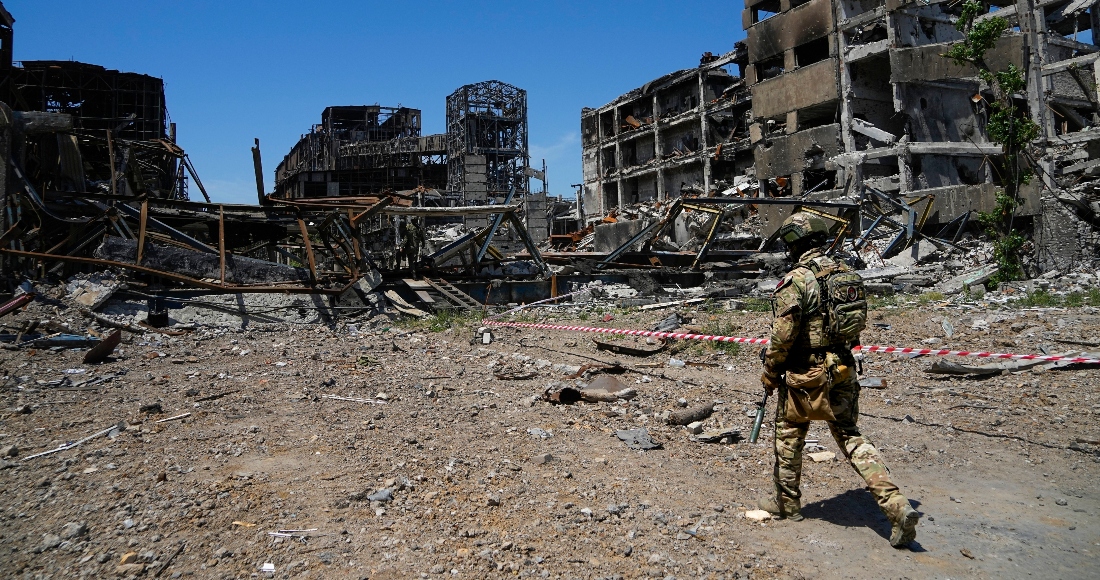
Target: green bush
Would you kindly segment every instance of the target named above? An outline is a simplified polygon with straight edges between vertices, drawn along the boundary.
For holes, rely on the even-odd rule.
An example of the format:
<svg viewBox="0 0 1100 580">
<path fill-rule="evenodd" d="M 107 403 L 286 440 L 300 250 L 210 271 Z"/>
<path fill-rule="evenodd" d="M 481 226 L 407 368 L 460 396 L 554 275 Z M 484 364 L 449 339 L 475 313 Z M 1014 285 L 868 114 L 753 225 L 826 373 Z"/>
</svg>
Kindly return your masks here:
<svg viewBox="0 0 1100 580">
<path fill-rule="evenodd" d="M 938 302 L 944 300 L 945 296 L 942 292 L 931 291 L 929 292 L 925 292 L 919 295 L 917 299 L 919 305 L 923 306 L 933 302 Z"/>
<path fill-rule="evenodd" d="M 1002 282 L 1024 279 L 1021 252 L 1027 240 L 1014 226 L 1015 211 L 1018 207 L 1018 192 L 1020 187 L 1029 183 L 1033 174 L 1026 148 L 1038 135 L 1040 127 L 1029 117 L 1026 109 L 1017 106 L 1014 96 L 1026 87 L 1023 71 L 1013 64 L 1000 71 L 993 71 L 985 60 L 986 52 L 992 49 L 1009 28 L 1009 21 L 999 16 L 992 16 L 979 20 L 979 16 L 987 15 L 988 10 L 986 4 L 977 0 L 967 0 L 962 3 L 955 28 L 964 35 L 961 40 L 953 44 L 945 55 L 959 65 L 971 65 L 977 68 L 979 78 L 990 88 L 994 98 L 989 102 L 990 110 L 986 131 L 993 142 L 1003 145 L 1005 154 L 993 165 L 999 174 L 1003 188 L 998 191 L 994 211 L 979 213 L 979 222 L 994 246 L 994 261 L 1000 269 L 990 281 L 990 288 L 995 289 Z"/>
<path fill-rule="evenodd" d="M 752 312 L 771 312 L 772 308 L 772 302 L 770 299 L 752 298 L 745 298 L 741 300 L 743 305 L 743 309 Z"/>
<path fill-rule="evenodd" d="M 479 324 L 484 315 L 482 311 L 460 311 L 453 309 L 443 309 L 436 312 L 430 317 L 421 322 L 430 332 L 442 332 L 452 328 L 459 328 Z"/>
<path fill-rule="evenodd" d="M 1029 292 L 1022 298 L 1017 301 L 1018 305 L 1026 307 L 1050 307 L 1059 306 L 1061 302 L 1060 298 L 1043 289 L 1040 289 Z"/>
<path fill-rule="evenodd" d="M 1100 307 L 1100 289 L 1092 288 L 1087 293 L 1075 292 L 1061 296 L 1053 294 L 1046 290 L 1041 289 L 1029 292 L 1022 297 L 1013 301 L 1012 304 L 1019 307 L 1076 307 L 1087 306 Z"/>
</svg>

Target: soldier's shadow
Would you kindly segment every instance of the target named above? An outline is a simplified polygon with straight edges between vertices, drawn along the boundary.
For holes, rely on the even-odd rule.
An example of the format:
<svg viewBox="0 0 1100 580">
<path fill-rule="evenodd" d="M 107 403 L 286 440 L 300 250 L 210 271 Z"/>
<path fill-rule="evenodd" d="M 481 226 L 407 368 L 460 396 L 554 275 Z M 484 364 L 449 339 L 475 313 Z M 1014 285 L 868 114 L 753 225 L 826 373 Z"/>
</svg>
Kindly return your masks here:
<svg viewBox="0 0 1100 580">
<path fill-rule="evenodd" d="M 869 492 L 863 489 L 851 489 L 839 495 L 802 506 L 801 513 L 806 518 L 822 520 L 842 527 L 868 527 L 888 541 L 890 536 L 891 524 L 879 509 L 874 499 Z M 914 552 L 926 551 L 915 540 L 908 548 Z M 919 510 L 920 501 L 910 500 L 914 508 Z"/>
</svg>

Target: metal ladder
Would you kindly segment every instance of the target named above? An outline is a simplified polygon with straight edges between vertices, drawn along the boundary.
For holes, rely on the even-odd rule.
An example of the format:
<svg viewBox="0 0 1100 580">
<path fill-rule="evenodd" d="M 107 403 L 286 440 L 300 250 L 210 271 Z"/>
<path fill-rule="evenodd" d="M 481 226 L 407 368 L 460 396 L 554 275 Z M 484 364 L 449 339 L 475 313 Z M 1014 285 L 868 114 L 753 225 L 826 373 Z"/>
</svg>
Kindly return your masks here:
<svg viewBox="0 0 1100 580">
<path fill-rule="evenodd" d="M 455 306 L 462 309 L 471 310 L 480 310 L 483 306 L 467 294 L 443 279 L 434 280 L 426 278 L 425 279 L 442 297 Z"/>
</svg>

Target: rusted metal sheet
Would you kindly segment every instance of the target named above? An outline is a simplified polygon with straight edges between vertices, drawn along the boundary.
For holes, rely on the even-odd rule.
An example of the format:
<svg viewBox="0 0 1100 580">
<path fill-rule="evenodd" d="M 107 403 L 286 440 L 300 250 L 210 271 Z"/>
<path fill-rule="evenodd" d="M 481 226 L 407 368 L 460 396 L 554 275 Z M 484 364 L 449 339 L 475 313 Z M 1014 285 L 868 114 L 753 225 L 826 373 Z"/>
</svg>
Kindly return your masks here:
<svg viewBox="0 0 1100 580">
<path fill-rule="evenodd" d="M 83 359 L 83 364 L 96 364 L 105 360 L 112 354 L 121 341 L 121 330 L 114 330 L 109 336 L 87 352 Z"/>
</svg>

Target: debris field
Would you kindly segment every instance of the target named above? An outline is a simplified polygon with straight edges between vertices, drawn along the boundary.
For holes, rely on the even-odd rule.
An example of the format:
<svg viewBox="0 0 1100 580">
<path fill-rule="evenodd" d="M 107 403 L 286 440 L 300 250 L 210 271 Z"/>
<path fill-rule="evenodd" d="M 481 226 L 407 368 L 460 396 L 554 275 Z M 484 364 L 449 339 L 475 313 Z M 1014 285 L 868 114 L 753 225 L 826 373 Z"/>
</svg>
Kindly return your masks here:
<svg viewBox="0 0 1100 580">
<path fill-rule="evenodd" d="M 87 350 L 57 346 L 0 350 L 4 384 L 0 430 L 1 569 L 10 577 L 381 578 L 385 577 L 762 578 L 907 577 L 1086 578 L 1100 537 L 1096 366 L 866 355 L 863 380 L 887 387 L 863 389 L 860 424 L 880 448 L 897 481 L 924 516 L 911 551 L 888 547 L 889 526 L 821 423 L 811 427 L 803 480 L 805 522 L 757 520 L 745 516 L 771 487 L 771 405 L 759 445 L 746 442 L 760 392 L 758 359 L 753 348 L 699 343 L 650 344 L 606 336 L 508 328 L 479 329 L 479 317 L 414 320 L 375 315 L 337 324 L 231 323 L 126 331 L 114 353 L 100 364 L 83 364 Z M 1100 334 L 1097 308 L 1034 308 L 902 299 L 875 307 L 864 344 L 956 346 L 1005 352 L 1079 353 Z M 622 328 L 649 328 L 656 323 L 755 338 L 766 336 L 771 314 L 744 303 L 705 302 L 675 309 L 621 309 L 590 303 L 521 311 L 510 318 Z M 84 321 L 60 289 L 46 292 L 6 324 L 44 318 L 106 336 L 112 329 Z M 570 386 L 582 391 L 595 382 L 625 386 L 626 398 L 553 405 L 544 393 Z M 656 449 L 632 450 L 615 433 L 643 428 Z M 597 349 L 593 339 L 651 352 L 643 357 Z M 689 426 L 669 424 L 692 414 L 705 418 Z"/>
<path fill-rule="evenodd" d="M 529 132 L 527 90 L 496 79 L 464 84 L 446 96 L 445 133 L 424 134 L 423 111 L 367 94 L 327 108 L 266 175 L 258 138 L 251 149 L 256 204 L 228 203 L 205 188 L 167 110 L 164 78 L 71 60 L 12 60 L 15 16 L 0 7 L 0 578 L 84 578 L 1091 578 L 1100 542 L 1100 386 L 1100 61 L 1098 4 L 1083 0 L 1013 3 L 798 0 L 753 0 L 741 12 L 745 40 L 580 113 L 581 182 L 551 192 L 548 171 Z M 873 310 L 862 344 L 1075 357 L 1093 362 L 860 353 L 861 425 L 922 517 L 914 545 L 891 549 L 888 524 L 822 423 L 812 425 L 804 458 L 802 522 L 773 520 L 755 507 L 772 489 L 772 400 L 759 444 L 747 442 L 761 396 L 759 346 L 494 325 L 494 321 L 768 338 L 771 294 L 791 265 L 778 228 L 794 211 L 814 214 L 828 225 L 826 252 L 861 274 Z M 989 60 L 1021 79 L 1019 90 L 993 90 L 983 68 L 946 59 L 975 23 L 991 29 Z M 995 139 L 1003 105 L 1034 123 L 1034 137 L 1021 151 Z M 1002 176 L 999 167 L 1026 168 L 1035 178 Z"/>
</svg>

